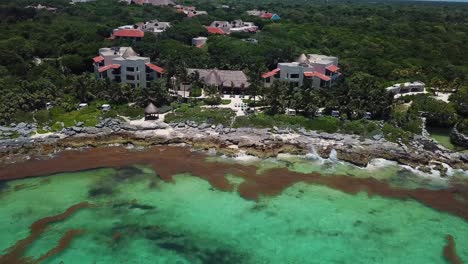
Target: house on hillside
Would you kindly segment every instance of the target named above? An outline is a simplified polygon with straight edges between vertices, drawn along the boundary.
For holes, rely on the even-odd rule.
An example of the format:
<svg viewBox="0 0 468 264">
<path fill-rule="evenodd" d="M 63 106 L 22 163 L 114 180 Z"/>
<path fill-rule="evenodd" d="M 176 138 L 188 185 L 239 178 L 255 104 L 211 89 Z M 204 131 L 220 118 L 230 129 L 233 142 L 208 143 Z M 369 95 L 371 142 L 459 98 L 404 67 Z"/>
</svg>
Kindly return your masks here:
<svg viewBox="0 0 468 264">
<path fill-rule="evenodd" d="M 210 26 L 206 27 L 209 33 L 214 34 L 228 34 L 236 32 L 250 32 L 254 33 L 258 31 L 258 27 L 252 22 L 245 22 L 239 19 L 240 20 L 235 20 L 230 22 L 228 21 L 216 21 L 212 22 Z"/>
<path fill-rule="evenodd" d="M 161 22 L 157 20 L 153 20 L 143 23 L 138 23 L 137 25 L 139 29 L 145 32 L 159 34 L 166 31 L 167 29 L 171 27 L 171 26 L 170 22 Z"/>
<path fill-rule="evenodd" d="M 262 78 L 266 87 L 270 87 L 274 80 L 283 80 L 295 83 L 299 86 L 301 86 L 305 84 L 315 88 L 330 88 L 342 74 L 338 72 L 340 69 L 338 66 L 338 58 L 329 56 L 314 54 L 309 54 L 307 55 L 303 54 L 294 62 L 278 63 L 277 68 L 269 72 L 262 75 Z"/>
<path fill-rule="evenodd" d="M 149 57 L 141 57 L 130 47 L 113 47 L 111 48 L 103 48 L 99 49 L 99 55 L 93 58 L 93 63 L 95 72 L 98 78 L 107 79 L 120 83 L 126 83 L 133 87 L 139 87 L 146 88 L 151 81 L 164 77 L 165 69 L 151 63 Z"/>
<path fill-rule="evenodd" d="M 199 81 L 205 86 L 213 86 L 217 88 L 221 94 L 246 94 L 248 89 L 250 85 L 247 77 L 243 71 L 217 70 L 219 69 L 194 69 L 190 68 L 186 70 L 189 75 L 193 74 L 198 77 Z M 181 84 L 178 90 L 187 89 L 185 88 L 191 84 Z"/>
</svg>

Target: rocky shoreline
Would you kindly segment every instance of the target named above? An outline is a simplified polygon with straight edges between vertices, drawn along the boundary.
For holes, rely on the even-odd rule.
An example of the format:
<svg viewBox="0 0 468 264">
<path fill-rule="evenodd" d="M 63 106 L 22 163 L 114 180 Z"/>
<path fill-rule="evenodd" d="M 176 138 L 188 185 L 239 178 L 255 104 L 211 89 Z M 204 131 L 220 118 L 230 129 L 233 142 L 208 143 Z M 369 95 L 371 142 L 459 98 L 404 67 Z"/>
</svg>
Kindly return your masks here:
<svg viewBox="0 0 468 264">
<path fill-rule="evenodd" d="M 85 127 L 81 124 L 65 129 L 58 133 L 50 133 L 42 135 L 24 136 L 14 139 L 4 139 L 0 141 L 0 166 L 5 166 L 12 163 L 35 159 L 44 158 L 65 149 L 117 145 L 144 147 L 159 145 L 185 145 L 204 150 L 214 149 L 220 153 L 233 156 L 239 153 L 244 153 L 260 157 L 274 157 L 281 153 L 300 154 L 315 153 L 323 158 L 328 158 L 333 154 L 338 159 L 360 166 L 366 166 L 372 159 L 381 158 L 393 161 L 425 171 L 438 170 L 444 177 L 448 166 L 455 169 L 468 170 L 468 154 L 453 152 L 444 148 L 429 138 L 418 136 L 408 144 L 390 142 L 378 136 L 371 139 L 353 135 L 323 133 L 301 129 L 297 131 L 276 128 L 270 129 L 236 128 L 223 127 L 222 125 L 198 124 L 191 122 L 166 124 L 162 122 L 146 122 L 134 124 L 114 119 L 106 119 L 94 127 Z M 26 125 L 26 127 L 34 128 L 34 125 Z"/>
</svg>

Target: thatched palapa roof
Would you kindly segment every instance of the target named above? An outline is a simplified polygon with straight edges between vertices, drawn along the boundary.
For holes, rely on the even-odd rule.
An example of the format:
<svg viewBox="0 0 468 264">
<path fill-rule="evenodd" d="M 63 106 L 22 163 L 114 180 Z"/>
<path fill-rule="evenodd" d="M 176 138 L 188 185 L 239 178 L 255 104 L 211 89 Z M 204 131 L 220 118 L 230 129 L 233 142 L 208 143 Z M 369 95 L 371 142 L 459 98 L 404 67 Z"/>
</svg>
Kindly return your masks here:
<svg viewBox="0 0 468 264">
<path fill-rule="evenodd" d="M 157 114 L 159 113 L 159 109 L 152 103 L 148 103 L 150 104 L 145 108 L 145 114 Z"/>
</svg>

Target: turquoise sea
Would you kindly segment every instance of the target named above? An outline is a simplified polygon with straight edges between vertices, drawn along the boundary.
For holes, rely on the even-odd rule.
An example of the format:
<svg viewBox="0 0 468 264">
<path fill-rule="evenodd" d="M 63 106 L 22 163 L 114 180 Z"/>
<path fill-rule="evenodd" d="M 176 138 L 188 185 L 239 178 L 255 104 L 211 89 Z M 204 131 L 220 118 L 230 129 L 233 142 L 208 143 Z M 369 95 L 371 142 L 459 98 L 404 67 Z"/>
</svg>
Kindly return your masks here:
<svg viewBox="0 0 468 264">
<path fill-rule="evenodd" d="M 31 235 L 30 225 L 47 217 L 62 214 L 72 206 L 86 201 L 93 205 L 78 209 L 60 220 L 47 222 L 40 234 L 21 251 L 23 263 L 33 263 L 56 246 L 69 230 L 80 230 L 66 246 L 49 257 L 41 259 L 42 263 L 282 263 L 446 263 L 443 253 L 447 235 L 453 236 L 460 261 L 468 262 L 468 222 L 461 217 L 445 212 L 438 211 L 411 199 L 401 200 L 364 193 L 350 194 L 321 185 L 299 182 L 287 187 L 279 195 L 261 196 L 257 201 L 242 198 L 237 191 L 220 191 L 202 178 L 186 174 L 174 174 L 172 182 L 162 180 L 157 174 L 158 168 L 143 166 L 127 166 L 119 169 L 103 168 L 9 181 L 0 182 L 0 256 L 0 263 L 7 263 L 7 256 L 17 242 Z M 444 189 L 450 184 L 448 180 L 428 175 L 418 175 L 413 171 L 385 161 L 376 161 L 365 169 L 340 162 L 319 160 L 314 158 L 283 155 L 276 159 L 261 160 L 248 158 L 234 159 L 215 156 L 207 159 L 207 163 L 230 163 L 234 166 L 247 163 L 258 167 L 259 172 L 280 167 L 306 174 L 319 171 L 323 177 L 339 173 L 349 177 L 376 178 L 395 186 L 410 188 Z M 238 187 L 245 179 L 230 174 L 223 176 Z M 455 172 L 453 176 L 462 181 L 468 176 Z"/>
</svg>

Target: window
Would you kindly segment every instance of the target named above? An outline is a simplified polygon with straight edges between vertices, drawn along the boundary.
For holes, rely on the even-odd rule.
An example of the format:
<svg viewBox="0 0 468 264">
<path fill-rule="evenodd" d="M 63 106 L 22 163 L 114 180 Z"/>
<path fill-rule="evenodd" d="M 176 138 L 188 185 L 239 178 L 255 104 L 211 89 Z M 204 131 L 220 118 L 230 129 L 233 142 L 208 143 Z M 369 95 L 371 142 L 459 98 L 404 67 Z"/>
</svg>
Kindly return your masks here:
<svg viewBox="0 0 468 264">
<path fill-rule="evenodd" d="M 135 71 L 134 67 L 127 67 L 126 70 L 130 72 L 131 72 Z"/>
<path fill-rule="evenodd" d="M 271 78 L 269 77 L 267 78 L 266 78 L 265 82 L 268 83 L 270 83 L 271 82 Z"/>
<path fill-rule="evenodd" d="M 135 80 L 135 76 L 131 75 L 126 75 L 126 79 L 129 80 Z"/>
<path fill-rule="evenodd" d="M 290 78 L 294 79 L 298 79 L 299 78 L 299 74 L 290 74 Z"/>
</svg>

